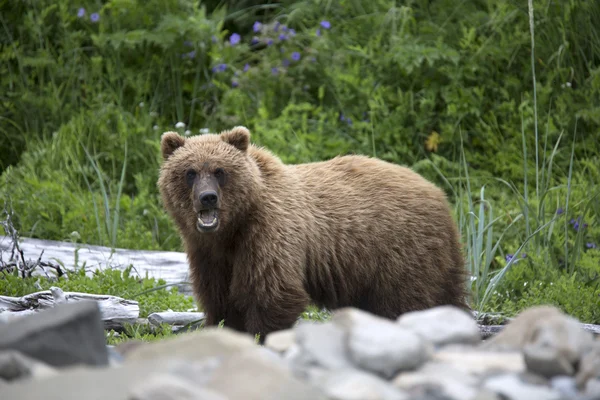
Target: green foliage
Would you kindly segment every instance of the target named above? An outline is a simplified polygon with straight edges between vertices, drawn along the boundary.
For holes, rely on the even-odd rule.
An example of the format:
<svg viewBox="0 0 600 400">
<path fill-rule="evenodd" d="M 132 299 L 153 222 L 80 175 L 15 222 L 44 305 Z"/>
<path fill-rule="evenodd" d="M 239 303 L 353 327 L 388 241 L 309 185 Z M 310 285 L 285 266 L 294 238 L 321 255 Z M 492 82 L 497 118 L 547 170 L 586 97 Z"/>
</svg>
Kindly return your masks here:
<svg viewBox="0 0 600 400">
<path fill-rule="evenodd" d="M 176 130 L 185 135 L 220 131 L 242 123 L 251 130 L 255 143 L 268 147 L 288 163 L 316 161 L 342 154 L 363 153 L 412 167 L 445 189 L 455 208 L 471 273 L 474 305 L 481 310 L 504 307 L 512 313 L 542 298 L 569 309 L 577 299 L 591 301 L 579 315 L 591 318 L 595 286 L 585 286 L 579 297 L 567 295 L 596 271 L 588 244 L 600 244 L 600 180 L 598 131 L 600 126 L 600 3 L 592 1 L 536 2 L 531 27 L 526 5 L 505 0 L 468 2 L 414 0 L 400 4 L 394 1 L 211 1 L 171 0 L 140 3 L 127 0 L 74 4 L 64 1 L 23 1 L 3 5 L 0 56 L 0 199 L 11 202 L 21 235 L 136 249 L 182 250 L 177 231 L 160 204 L 156 183 L 160 163 L 159 142 L 162 131 Z M 498 300 L 499 285 L 526 279 L 517 271 L 529 264 L 535 281 L 518 301 Z M 534 294 L 539 286 L 555 288 Z M 509 263 L 506 254 L 517 255 Z"/>
<path fill-rule="evenodd" d="M 112 295 L 134 300 L 139 302 L 141 319 L 147 317 L 149 313 L 168 310 L 185 311 L 194 307 L 194 302 L 190 297 L 179 293 L 176 287 L 165 288 L 166 281 L 145 277 L 141 278 L 132 274 L 133 265 L 122 271 L 108 268 L 102 271 L 95 271 L 91 277 L 86 275 L 84 267 L 68 274 L 66 278 L 49 279 L 45 277 L 21 278 L 12 274 L 0 273 L 0 293 L 9 296 L 21 296 L 41 290 L 47 290 L 53 286 L 60 287 L 63 291 L 80 292 L 98 294 Z M 36 281 L 41 288 L 36 287 Z"/>
</svg>

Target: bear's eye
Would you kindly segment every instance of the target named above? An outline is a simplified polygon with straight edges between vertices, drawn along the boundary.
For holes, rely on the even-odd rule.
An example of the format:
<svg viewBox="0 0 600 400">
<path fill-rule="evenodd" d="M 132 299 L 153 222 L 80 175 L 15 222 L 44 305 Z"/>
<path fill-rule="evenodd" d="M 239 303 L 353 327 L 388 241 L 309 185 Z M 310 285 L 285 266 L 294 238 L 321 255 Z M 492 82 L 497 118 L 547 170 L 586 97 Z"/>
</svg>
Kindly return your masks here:
<svg viewBox="0 0 600 400">
<path fill-rule="evenodd" d="M 223 186 L 225 183 L 225 171 L 221 168 L 216 168 L 214 172 L 214 175 L 215 177 L 219 183 L 219 185 Z"/>
<path fill-rule="evenodd" d="M 196 176 L 196 172 L 193 170 L 191 169 L 186 172 L 186 179 L 187 183 L 189 186 L 193 186 L 193 183 Z"/>
</svg>

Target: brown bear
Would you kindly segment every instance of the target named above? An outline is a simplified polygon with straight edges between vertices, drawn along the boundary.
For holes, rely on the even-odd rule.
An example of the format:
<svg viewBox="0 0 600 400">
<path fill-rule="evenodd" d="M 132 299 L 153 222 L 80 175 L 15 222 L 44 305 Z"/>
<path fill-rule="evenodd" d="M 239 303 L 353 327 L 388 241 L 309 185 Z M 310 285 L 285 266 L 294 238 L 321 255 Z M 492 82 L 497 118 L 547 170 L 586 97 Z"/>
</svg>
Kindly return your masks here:
<svg viewBox="0 0 600 400">
<path fill-rule="evenodd" d="M 250 132 L 243 126 L 219 133 L 184 138 L 175 132 L 165 132 L 161 139 L 162 162 L 158 184 L 164 206 L 174 220 L 183 240 L 190 265 L 190 277 L 195 295 L 206 314 L 206 326 L 224 321 L 225 326 L 264 337 L 270 332 L 291 327 L 310 303 L 330 309 L 352 306 L 393 320 L 403 313 L 442 305 L 453 305 L 466 309 L 466 271 L 457 230 L 444 192 L 411 169 L 365 156 L 339 156 L 328 161 L 287 165 L 269 151 L 250 143 Z"/>
</svg>

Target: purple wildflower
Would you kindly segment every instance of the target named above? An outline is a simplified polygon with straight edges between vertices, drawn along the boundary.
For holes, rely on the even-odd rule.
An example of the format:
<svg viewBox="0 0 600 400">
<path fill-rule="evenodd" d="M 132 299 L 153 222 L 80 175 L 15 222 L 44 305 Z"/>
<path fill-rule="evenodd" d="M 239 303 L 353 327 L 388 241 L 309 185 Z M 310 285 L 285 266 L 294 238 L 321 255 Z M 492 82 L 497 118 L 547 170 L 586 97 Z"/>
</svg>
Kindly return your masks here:
<svg viewBox="0 0 600 400">
<path fill-rule="evenodd" d="M 564 213 L 564 211 L 562 207 L 559 207 L 556 212 L 556 214 L 560 215 Z"/>
<path fill-rule="evenodd" d="M 193 43 L 191 41 L 187 40 L 183 42 L 184 46 L 191 47 L 193 46 Z"/>
<path fill-rule="evenodd" d="M 233 88 L 235 88 L 239 86 L 239 85 L 238 81 L 234 80 L 233 80 L 231 84 Z"/>
<path fill-rule="evenodd" d="M 311 62 L 314 62 L 312 63 L 316 62 L 316 57 L 311 57 L 310 61 L 311 59 Z"/>
<path fill-rule="evenodd" d="M 284 32 L 288 32 L 288 27 L 285 25 L 282 26 L 282 31 Z"/>
<path fill-rule="evenodd" d="M 213 43 L 216 43 L 217 41 L 217 37 L 214 35 L 212 35 L 211 39 Z"/>
<path fill-rule="evenodd" d="M 267 41 L 267 45 L 270 46 L 273 44 L 273 40 L 272 39 L 268 39 Z"/>
<path fill-rule="evenodd" d="M 287 36 L 286 35 L 282 33 L 282 34 L 279 35 L 279 40 L 282 41 L 286 40 L 287 38 Z"/>
<path fill-rule="evenodd" d="M 256 36 L 252 38 L 251 41 L 251 45 L 255 45 L 255 44 L 259 43 L 259 40 Z"/>
<path fill-rule="evenodd" d="M 330 29 L 331 25 L 329 21 L 324 20 L 320 22 L 320 26 L 326 29 Z"/>
<path fill-rule="evenodd" d="M 100 17 L 98 13 L 92 13 L 90 16 L 90 20 L 95 23 L 99 21 Z"/>
<path fill-rule="evenodd" d="M 291 55 L 292 60 L 297 61 L 299 61 L 301 58 L 301 54 L 298 52 L 293 52 Z"/>
<path fill-rule="evenodd" d="M 258 22 L 260 21 L 255 21 L 255 23 L 253 25 L 253 30 L 254 32 L 258 32 L 260 31 L 262 27 L 262 23 Z"/>
<path fill-rule="evenodd" d="M 187 57 L 191 59 L 195 58 L 196 54 L 196 52 L 197 51 L 193 50 L 188 53 L 187 52 Z"/>
<path fill-rule="evenodd" d="M 276 22 L 273 29 L 276 32 L 278 32 L 278 30 L 281 24 L 279 23 L 281 22 Z"/>
<path fill-rule="evenodd" d="M 316 35 L 319 36 L 321 36 L 321 30 L 319 29 L 316 30 Z"/>
<path fill-rule="evenodd" d="M 278 68 L 277 67 L 273 67 L 271 70 L 273 75 L 277 75 L 279 72 Z"/>
<path fill-rule="evenodd" d="M 227 64 L 221 63 L 214 67 L 213 67 L 212 71 L 215 72 L 222 72 L 226 70 L 227 66 Z"/>
<path fill-rule="evenodd" d="M 85 14 L 86 13 L 85 8 L 81 7 L 82 8 L 79 8 L 77 13 L 77 17 L 82 18 Z"/>
<path fill-rule="evenodd" d="M 593 249 L 597 248 L 597 247 L 596 243 L 590 242 L 585 244 L 588 249 Z"/>
<path fill-rule="evenodd" d="M 288 67 L 290 63 L 290 61 L 286 58 L 282 60 L 282 64 L 284 67 Z"/>
<path fill-rule="evenodd" d="M 290 36 L 294 37 L 296 35 L 296 31 L 293 29 L 289 29 L 289 32 Z"/>
<path fill-rule="evenodd" d="M 240 35 L 236 33 L 233 33 L 230 37 L 230 39 L 229 40 L 231 45 L 233 46 L 239 43 L 241 39 Z"/>
<path fill-rule="evenodd" d="M 508 262 L 509 262 L 513 259 L 514 255 L 512 254 L 508 254 L 505 256 L 505 260 Z"/>
<path fill-rule="evenodd" d="M 248 71 L 250 67 L 248 63 L 246 63 L 243 69 L 243 72 L 247 72 Z"/>
</svg>

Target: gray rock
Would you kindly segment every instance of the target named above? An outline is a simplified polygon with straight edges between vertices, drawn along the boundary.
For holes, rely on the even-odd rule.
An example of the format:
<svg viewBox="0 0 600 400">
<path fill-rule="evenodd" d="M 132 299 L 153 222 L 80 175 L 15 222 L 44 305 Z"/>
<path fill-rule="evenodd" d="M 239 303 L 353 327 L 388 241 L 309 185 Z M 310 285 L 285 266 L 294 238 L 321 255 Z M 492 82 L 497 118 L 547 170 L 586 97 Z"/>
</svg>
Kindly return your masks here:
<svg viewBox="0 0 600 400">
<path fill-rule="evenodd" d="M 595 378 L 600 378 L 600 337 L 595 340 L 591 350 L 585 353 L 581 359 L 578 371 L 576 377 L 576 383 L 579 388 L 584 388 L 588 380 Z"/>
<path fill-rule="evenodd" d="M 477 324 L 472 314 L 453 306 L 439 306 L 428 310 L 405 313 L 398 318 L 397 323 L 399 326 L 413 331 L 434 344 L 440 346 L 450 344 L 475 344 L 481 342 L 481 335 Z"/>
<path fill-rule="evenodd" d="M 465 373 L 478 378 L 483 377 L 492 373 L 503 373 L 507 372 L 516 373 L 524 373 L 526 369 L 522 353 L 517 351 L 484 351 L 477 348 L 469 347 L 458 347 L 450 345 L 443 348 L 435 352 L 432 358 L 432 362 L 437 362 L 442 363 L 451 369 Z"/>
<path fill-rule="evenodd" d="M 600 379 L 596 378 L 592 378 L 594 379 L 589 379 L 586 383 L 584 392 L 587 400 L 588 399 L 600 400 Z"/>
<path fill-rule="evenodd" d="M 229 400 L 269 400 L 282 399 L 301 400 L 306 399 L 325 400 L 324 395 L 316 388 L 295 378 L 279 357 L 258 347 L 254 346 L 227 354 L 227 349 L 223 355 L 218 354 L 200 359 L 185 357 L 168 358 L 163 356 L 135 361 L 130 360 L 116 368 L 95 368 L 83 366 L 66 369 L 50 378 L 22 381 L 0 386 L 0 399 L 38 400 L 42 398 L 46 400 L 79 400 L 83 398 L 87 400 L 132 400 L 132 396 L 147 399 L 157 398 L 167 390 L 173 390 L 181 394 L 181 398 L 212 399 L 218 394 Z M 179 380 L 163 378 L 157 385 L 152 384 L 156 374 L 179 378 Z M 197 342 L 201 348 L 203 343 Z"/>
<path fill-rule="evenodd" d="M 225 328 L 209 327 L 200 331 L 194 331 L 158 341 L 137 346 L 130 349 L 125 356 L 125 363 L 132 361 L 153 360 L 159 358 L 168 358 L 199 359 L 203 357 L 216 356 L 223 356 L 235 353 L 247 348 L 255 347 L 253 338 L 249 335 L 237 332 L 229 328 Z"/>
<path fill-rule="evenodd" d="M 420 390 L 430 388 L 429 395 L 432 396 L 442 397 L 453 400 L 461 400 L 474 398 L 477 393 L 476 385 L 478 384 L 478 379 L 460 370 L 449 367 L 449 365 L 444 363 L 435 363 L 429 362 L 417 371 L 400 373 L 393 381 L 393 385 L 412 395 Z"/>
<path fill-rule="evenodd" d="M 329 369 L 351 368 L 352 364 L 347 355 L 345 347 L 346 339 L 346 333 L 338 326 L 330 322 L 318 323 L 301 322 L 294 328 L 296 340 L 300 350 L 294 358 L 293 363 L 298 367 L 304 368 L 308 366 L 319 366 Z"/>
<path fill-rule="evenodd" d="M 92 301 L 82 301 L 74 303 L 61 304 L 38 313 L 17 319 L 7 324 L 0 324 L 0 350 L 16 350 L 35 359 L 42 361 L 52 366 L 60 367 L 81 364 L 101 366 L 108 364 L 108 354 L 105 342 L 103 324 L 100 311 L 96 303 Z"/>
<path fill-rule="evenodd" d="M 511 374 L 503 374 L 486 379 L 482 386 L 483 388 L 499 394 L 510 400 L 559 400 L 562 398 L 560 394 L 547 387 L 539 385 L 533 385 L 523 382 L 517 375 Z"/>
<path fill-rule="evenodd" d="M 138 384 L 131 388 L 128 395 L 129 400 L 229 400 L 223 395 L 209 389 L 198 387 L 188 380 L 180 378 L 171 374 L 161 373 L 157 373 L 148 377 L 146 381 Z"/>
<path fill-rule="evenodd" d="M 206 387 L 224 395 L 231 400 L 274 400 L 279 399 L 302 400 L 306 399 L 325 400 L 323 394 L 307 383 L 296 378 L 280 357 L 259 347 L 251 348 L 224 359 L 222 364 L 217 367 L 210 379 L 206 384 Z"/>
<path fill-rule="evenodd" d="M 331 319 L 334 324 L 340 326 L 347 332 L 346 341 L 347 353 L 356 366 L 366 370 L 380 375 L 385 378 L 391 378 L 400 371 L 418 368 L 430 357 L 433 350 L 430 344 L 426 342 L 417 334 L 402 328 L 393 322 L 357 309 L 345 308 L 334 312 Z"/>
<path fill-rule="evenodd" d="M 593 347 L 593 337 L 591 333 L 584 330 L 576 319 L 565 314 L 557 308 L 552 306 L 538 306 L 529 308 L 521 313 L 503 329 L 500 333 L 483 344 L 482 348 L 489 349 L 503 350 L 507 349 L 523 351 L 526 364 L 529 371 L 548 378 L 559 375 L 572 375 L 576 372 L 575 367 L 579 362 L 582 356 Z"/>
<path fill-rule="evenodd" d="M 288 329 L 275 332 L 268 334 L 265 340 L 264 346 L 278 353 L 285 353 L 291 346 L 295 344 L 295 331 L 292 329 Z"/>
<path fill-rule="evenodd" d="M 578 396 L 576 383 L 575 378 L 568 376 L 554 376 L 550 381 L 550 385 L 553 389 L 562 394 L 568 397 L 572 398 Z"/>
<path fill-rule="evenodd" d="M 16 351 L 0 351 L 0 380 L 11 381 L 27 378 L 39 378 L 53 375 L 57 373 L 56 369 L 38 360 L 29 357 Z"/>
<path fill-rule="evenodd" d="M 386 381 L 373 375 L 357 370 L 338 370 L 334 371 L 330 371 L 317 379 L 314 380 L 314 384 L 321 388 L 329 400 L 401 400 L 408 399 L 407 395 L 396 389 Z"/>
</svg>

